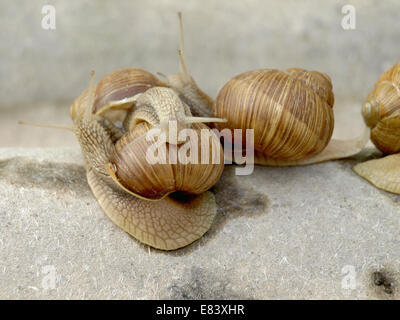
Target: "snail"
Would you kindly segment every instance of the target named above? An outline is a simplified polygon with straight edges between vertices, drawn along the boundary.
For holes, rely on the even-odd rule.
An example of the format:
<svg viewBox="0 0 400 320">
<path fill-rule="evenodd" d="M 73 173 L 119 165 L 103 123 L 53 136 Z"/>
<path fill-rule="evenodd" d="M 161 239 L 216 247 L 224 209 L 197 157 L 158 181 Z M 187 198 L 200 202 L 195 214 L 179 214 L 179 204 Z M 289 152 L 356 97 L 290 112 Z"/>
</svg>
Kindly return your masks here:
<svg viewBox="0 0 400 320">
<path fill-rule="evenodd" d="M 354 171 L 377 187 L 390 192 L 400 194 L 400 93 L 400 62 L 387 70 L 380 76 L 373 89 L 369 94 L 362 106 L 362 114 L 367 126 L 371 128 L 371 140 L 377 148 L 385 154 L 388 154 L 384 158 L 371 160 L 358 164 L 354 167 Z"/>
<path fill-rule="evenodd" d="M 354 139 L 346 140 L 331 139 L 334 126 L 334 117 L 332 108 L 334 103 L 331 80 L 327 74 L 316 71 L 309 71 L 297 68 L 283 70 L 265 69 L 249 71 L 238 75 L 229 80 L 219 91 L 212 107 L 212 116 L 226 118 L 228 122 L 222 123 L 217 123 L 216 127 L 221 130 L 226 128 L 231 130 L 238 129 L 254 129 L 254 163 L 264 165 L 280 166 L 303 165 L 347 157 L 358 153 L 368 141 L 369 129 L 365 129 L 363 134 Z M 241 145 L 246 143 L 244 133 L 241 141 L 232 141 Z"/>
<path fill-rule="evenodd" d="M 218 118 L 203 117 L 213 100 L 201 91 L 187 71 L 184 49 L 182 18 L 179 12 L 181 39 L 181 48 L 179 52 L 180 72 L 164 81 L 144 70 L 132 68 L 118 69 L 106 75 L 95 85 L 93 71 L 91 77 L 90 86 L 71 104 L 70 113 L 74 127 L 51 125 L 43 126 L 67 129 L 74 132 L 80 145 L 85 161 L 88 184 L 103 210 L 115 224 L 140 241 L 158 249 L 171 250 L 185 246 L 200 238 L 210 227 L 217 212 L 217 208 L 214 195 L 209 190 L 221 176 L 224 166 L 222 146 L 217 136 L 203 123 L 226 121 Z M 192 147 L 185 137 L 180 139 L 183 129 L 192 129 L 199 137 L 201 129 L 210 132 L 206 139 L 201 141 L 201 146 L 216 151 L 216 160 L 203 163 L 182 162 L 150 163 L 146 157 L 146 151 L 152 144 L 160 141 L 147 137 L 150 130 L 155 129 L 165 133 L 166 141 L 161 143 L 167 151 L 173 149 L 185 152 Z M 170 123 L 175 123 L 178 136 L 169 135 Z M 33 123 L 20 122 L 24 124 L 42 125 Z"/>
</svg>

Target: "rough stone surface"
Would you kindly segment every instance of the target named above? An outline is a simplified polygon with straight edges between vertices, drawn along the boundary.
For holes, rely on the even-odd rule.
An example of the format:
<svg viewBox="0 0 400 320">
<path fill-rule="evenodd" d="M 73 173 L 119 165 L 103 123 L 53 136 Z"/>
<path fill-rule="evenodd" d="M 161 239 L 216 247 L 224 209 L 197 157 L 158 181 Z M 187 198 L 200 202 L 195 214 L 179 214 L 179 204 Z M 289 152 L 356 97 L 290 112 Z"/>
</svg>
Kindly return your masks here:
<svg viewBox="0 0 400 320">
<path fill-rule="evenodd" d="M 90 192 L 85 178 L 82 158 L 77 148 L 42 149 L 22 149 L 2 148 L 0 155 L 0 299 L 15 298 L 91 298 L 178 299 L 251 298 L 262 299 L 293 298 L 400 299 L 400 197 L 378 190 L 357 176 L 350 167 L 364 158 L 378 156 L 374 151 L 354 159 L 300 167 L 284 168 L 256 167 L 252 176 L 234 176 L 234 166 L 228 166 L 220 182 L 213 188 L 219 207 L 219 213 L 210 231 L 200 240 L 185 248 L 172 252 L 162 252 L 143 245 L 115 226 L 105 215 Z M 51 279 L 55 275 L 53 289 Z"/>
</svg>

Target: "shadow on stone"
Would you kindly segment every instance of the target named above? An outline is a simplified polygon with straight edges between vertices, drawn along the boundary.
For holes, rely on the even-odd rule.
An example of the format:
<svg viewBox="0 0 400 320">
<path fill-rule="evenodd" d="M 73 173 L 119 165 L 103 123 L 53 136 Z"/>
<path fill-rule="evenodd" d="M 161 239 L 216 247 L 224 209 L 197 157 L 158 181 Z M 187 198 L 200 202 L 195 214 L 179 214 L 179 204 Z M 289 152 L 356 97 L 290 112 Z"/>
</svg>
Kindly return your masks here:
<svg viewBox="0 0 400 320">
<path fill-rule="evenodd" d="M 214 300 L 217 299 L 249 299 L 249 298 L 235 292 L 229 287 L 230 282 L 228 278 L 219 278 L 215 276 L 215 274 L 203 268 L 192 266 L 194 267 L 184 269 L 184 273 L 177 279 L 167 286 L 166 290 L 163 294 L 162 299 L 182 300 L 191 299 L 199 300 L 210 299 Z"/>
<path fill-rule="evenodd" d="M 207 242 L 212 240 L 223 228 L 230 220 L 243 216 L 253 217 L 266 213 L 269 206 L 269 201 L 266 195 L 256 191 L 256 190 L 245 183 L 245 177 L 237 176 L 235 174 L 235 165 L 231 165 L 225 167 L 222 177 L 210 191 L 214 193 L 218 209 L 217 215 L 210 229 L 203 237 L 191 244 L 183 248 L 171 252 L 159 251 L 167 254 L 179 256 L 183 254 L 189 254 L 194 251 L 200 246 L 206 245 Z"/>
<path fill-rule="evenodd" d="M 20 187 L 27 188 L 36 188 L 64 194 L 68 194 L 74 197 L 93 197 L 86 179 L 86 172 L 84 167 L 76 164 L 41 161 L 26 157 L 14 157 L 0 160 L 0 182 L 6 183 Z M 185 254 L 189 254 L 197 249 L 199 245 L 204 245 L 213 238 L 224 226 L 228 221 L 244 215 L 252 217 L 266 212 L 268 205 L 268 200 L 266 196 L 256 191 L 252 188 L 241 182 L 245 178 L 235 176 L 234 166 L 227 166 L 221 178 L 215 186 L 211 190 L 215 195 L 218 208 L 218 212 L 213 224 L 210 229 L 203 237 L 186 247 L 173 251 L 168 252 L 159 250 L 152 248 L 153 251 L 166 254 L 178 256 Z M 186 195 L 182 200 L 182 195 L 177 193 L 175 196 L 182 201 L 188 200 Z M 148 250 L 148 246 L 143 246 L 143 250 Z"/>
<path fill-rule="evenodd" d="M 14 157 L 0 160 L 0 181 L 13 185 L 26 188 L 35 188 L 58 192 L 67 193 L 73 196 L 82 197 L 90 197 L 91 193 L 86 180 L 86 171 L 84 167 L 80 165 L 67 163 L 59 163 L 44 161 L 39 161 L 26 157 Z"/>
</svg>

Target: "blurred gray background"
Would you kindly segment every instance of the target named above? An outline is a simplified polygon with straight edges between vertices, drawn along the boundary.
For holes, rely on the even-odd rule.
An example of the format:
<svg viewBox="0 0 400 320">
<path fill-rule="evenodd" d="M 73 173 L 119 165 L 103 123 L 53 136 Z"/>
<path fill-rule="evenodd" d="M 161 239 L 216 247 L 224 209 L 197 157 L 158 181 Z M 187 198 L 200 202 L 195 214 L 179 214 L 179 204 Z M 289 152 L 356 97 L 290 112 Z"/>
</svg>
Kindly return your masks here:
<svg viewBox="0 0 400 320">
<path fill-rule="evenodd" d="M 359 112 L 361 103 L 371 89 L 381 73 L 399 60 L 400 1 L 396 0 L 298 1 L 265 1 L 260 0 L 234 1 L 181 1 L 177 0 L 161 1 L 71 1 L 31 0 L 11 1 L 0 0 L 0 50 L 1 54 L 0 65 L 0 146 L 69 146 L 77 144 L 71 133 L 38 128 L 16 126 L 17 119 L 69 123 L 68 109 L 73 100 L 88 86 L 90 71 L 96 69 L 96 81 L 114 69 L 124 67 L 139 67 L 155 73 L 173 74 L 177 72 L 178 26 L 177 12 L 182 11 L 183 15 L 187 53 L 190 72 L 202 88 L 213 97 L 221 86 L 234 75 L 253 69 L 299 67 L 327 72 L 332 78 L 336 102 L 335 106 L 336 122 L 335 135 L 346 138 L 358 134 L 362 122 Z M 44 30 L 41 25 L 43 16 L 42 7 L 47 4 L 53 5 L 56 10 L 56 30 Z M 344 30 L 340 24 L 344 16 L 341 9 L 345 5 L 353 5 L 356 10 L 356 30 Z"/>
</svg>

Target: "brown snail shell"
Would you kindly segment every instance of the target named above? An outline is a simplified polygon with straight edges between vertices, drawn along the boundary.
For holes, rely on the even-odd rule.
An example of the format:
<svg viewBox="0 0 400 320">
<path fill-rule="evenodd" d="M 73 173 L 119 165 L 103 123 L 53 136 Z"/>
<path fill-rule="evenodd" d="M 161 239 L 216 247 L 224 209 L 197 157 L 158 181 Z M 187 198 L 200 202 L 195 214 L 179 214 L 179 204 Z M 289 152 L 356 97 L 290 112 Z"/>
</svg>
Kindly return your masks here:
<svg viewBox="0 0 400 320">
<path fill-rule="evenodd" d="M 140 122 L 135 128 L 124 135 L 116 144 L 114 151 L 110 156 L 110 164 L 116 179 L 123 187 L 134 195 L 148 199 L 160 199 L 171 193 L 178 191 L 190 194 L 201 194 L 208 190 L 219 180 L 224 168 L 223 150 L 218 138 L 207 126 L 201 123 L 196 123 L 192 124 L 192 129 L 194 129 L 197 135 L 199 144 L 195 144 L 195 140 L 190 140 L 183 144 L 176 145 L 165 142 L 165 154 L 159 155 L 165 157 L 167 163 L 160 163 L 150 164 L 146 158 L 146 151 L 157 141 L 153 139 L 146 140 L 145 133 L 152 127 L 145 122 Z M 169 151 L 180 152 L 182 148 L 187 148 L 191 150 L 197 149 L 197 158 L 195 163 L 190 163 L 185 164 L 180 161 L 174 163 L 170 163 L 168 155 Z M 210 151 L 209 163 L 201 163 L 201 149 L 210 150 L 216 150 L 218 157 L 216 163 L 212 163 L 212 156 Z M 208 130 L 210 134 L 206 141 L 201 141 L 201 130 Z"/>
<path fill-rule="evenodd" d="M 354 168 L 355 172 L 379 188 L 394 193 L 400 194 L 400 95 L 400 62 L 390 68 L 380 76 L 373 89 L 369 94 L 362 107 L 362 112 L 366 125 L 371 128 L 371 140 L 379 150 L 386 154 L 391 154 L 383 158 L 371 160 L 358 164 Z"/>
<path fill-rule="evenodd" d="M 362 108 L 362 112 L 365 122 L 371 129 L 371 139 L 377 148 L 383 152 L 389 154 L 398 153 L 400 150 L 400 69 L 400 63 L 398 63 L 382 74 L 375 85 L 374 89 L 370 92 Z"/>
<path fill-rule="evenodd" d="M 138 68 L 121 68 L 113 71 L 105 75 L 98 83 L 95 88 L 94 96 L 94 100 L 92 108 L 92 113 L 101 113 L 102 117 L 113 123 L 123 123 L 127 116 L 133 103 L 131 98 L 153 87 L 166 87 L 167 85 L 149 72 Z M 81 106 L 86 106 L 88 90 L 85 90 L 79 98 L 75 100 L 71 107 L 70 112 L 72 119 L 82 116 L 85 109 Z M 109 108 L 109 104 L 119 102 L 118 109 Z M 101 111 L 103 108 L 104 112 Z"/>
<path fill-rule="evenodd" d="M 240 143 L 243 150 L 246 145 L 245 136 L 245 129 L 254 129 L 254 160 L 256 164 L 280 166 L 305 165 L 330 160 L 349 157 L 360 152 L 367 142 L 369 135 L 369 129 L 365 128 L 364 132 L 357 138 L 345 140 L 331 139 L 334 123 L 332 107 L 334 102 L 334 98 L 331 81 L 328 75 L 315 71 L 309 71 L 298 68 L 293 68 L 282 71 L 269 69 L 254 70 L 240 74 L 226 83 L 218 93 L 216 100 L 212 107 L 214 116 L 227 119 L 227 123 L 215 124 L 218 129 L 242 129 L 242 141 L 233 141 L 234 144 Z"/>
<path fill-rule="evenodd" d="M 242 129 L 244 134 L 246 129 L 254 129 L 254 150 L 268 157 L 279 160 L 298 160 L 311 157 L 324 149 L 332 136 L 334 121 L 332 108 L 334 99 L 330 79 L 327 75 L 314 71 L 310 71 L 296 68 L 283 71 L 268 69 L 257 70 L 246 72 L 235 77 L 226 83 L 218 93 L 214 106 L 213 114 L 228 119 L 227 123 L 218 124 L 217 128 Z M 245 141 L 241 141 L 243 146 Z"/>
</svg>

